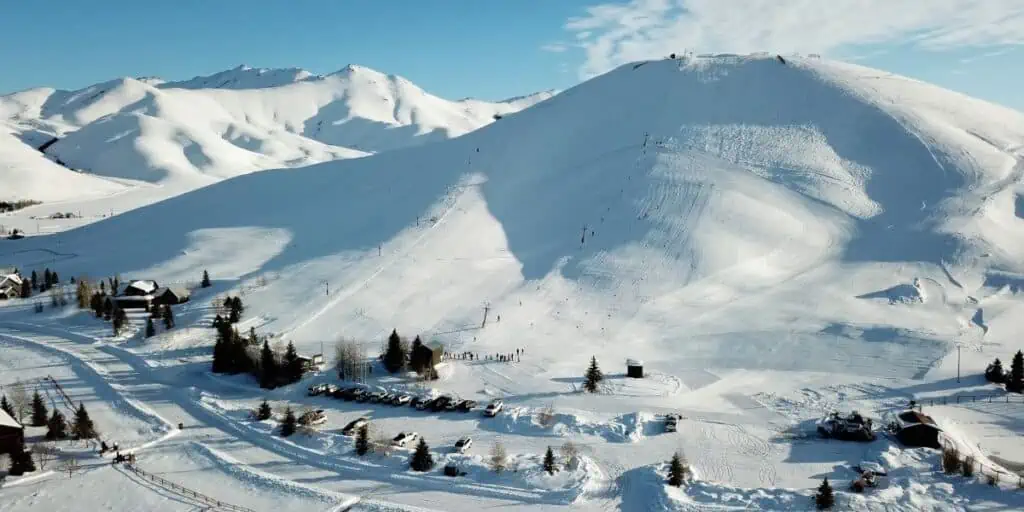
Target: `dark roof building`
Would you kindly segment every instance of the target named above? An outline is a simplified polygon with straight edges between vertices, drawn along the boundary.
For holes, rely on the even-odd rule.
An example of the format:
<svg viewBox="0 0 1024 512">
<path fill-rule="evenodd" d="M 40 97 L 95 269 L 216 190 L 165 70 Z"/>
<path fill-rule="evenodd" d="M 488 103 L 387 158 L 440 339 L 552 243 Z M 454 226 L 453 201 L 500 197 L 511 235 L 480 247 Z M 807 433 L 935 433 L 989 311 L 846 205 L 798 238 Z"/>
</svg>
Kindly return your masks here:
<svg viewBox="0 0 1024 512">
<path fill-rule="evenodd" d="M 18 422 L 4 411 L 0 409 L 0 454 L 7 454 L 14 453 L 24 448 L 24 429 Z"/>
<path fill-rule="evenodd" d="M 185 287 L 162 287 L 157 289 L 151 294 L 153 303 L 161 305 L 174 305 L 188 302 L 190 298 L 190 293 Z"/>
<path fill-rule="evenodd" d="M 152 280 L 136 280 L 131 282 L 127 285 L 121 295 L 132 296 L 142 296 L 149 295 L 156 291 L 159 287 L 156 281 Z"/>
<path fill-rule="evenodd" d="M 918 411 L 910 410 L 902 412 L 897 415 L 897 428 L 896 437 L 904 445 L 910 447 L 927 447 L 941 449 L 941 430 L 932 418 Z"/>
</svg>

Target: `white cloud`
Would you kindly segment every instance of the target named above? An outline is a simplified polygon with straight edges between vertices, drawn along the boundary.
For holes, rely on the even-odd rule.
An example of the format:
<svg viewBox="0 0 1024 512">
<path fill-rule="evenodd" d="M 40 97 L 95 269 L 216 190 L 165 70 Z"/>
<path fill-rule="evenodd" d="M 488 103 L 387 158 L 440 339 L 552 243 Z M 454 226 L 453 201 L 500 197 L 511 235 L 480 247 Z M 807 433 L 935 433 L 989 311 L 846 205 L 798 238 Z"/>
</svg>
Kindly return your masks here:
<svg viewBox="0 0 1024 512">
<path fill-rule="evenodd" d="M 540 47 L 544 51 L 555 53 L 561 53 L 567 51 L 567 46 L 562 43 L 550 43 Z"/>
<path fill-rule="evenodd" d="M 890 43 L 901 43 L 932 51 L 968 46 L 999 46 L 1024 44 L 1024 0 L 632 0 L 628 2 L 599 4 L 588 8 L 585 15 L 570 19 L 564 27 L 575 35 L 586 54 L 586 60 L 580 71 L 581 76 L 590 77 L 623 63 L 685 51 L 750 53 L 757 51 L 815 53 L 829 53 L 852 45 Z"/>
</svg>

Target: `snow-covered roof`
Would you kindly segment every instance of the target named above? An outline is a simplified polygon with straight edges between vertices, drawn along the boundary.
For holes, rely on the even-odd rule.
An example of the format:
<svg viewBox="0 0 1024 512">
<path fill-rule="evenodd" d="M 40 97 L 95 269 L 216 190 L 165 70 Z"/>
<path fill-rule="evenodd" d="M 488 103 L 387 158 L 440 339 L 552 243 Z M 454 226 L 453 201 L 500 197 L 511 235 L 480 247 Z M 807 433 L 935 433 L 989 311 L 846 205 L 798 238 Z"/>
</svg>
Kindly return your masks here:
<svg viewBox="0 0 1024 512">
<path fill-rule="evenodd" d="M 627 359 L 626 362 L 627 366 L 642 366 L 644 362 L 638 359 Z"/>
<path fill-rule="evenodd" d="M 169 291 L 173 293 L 176 297 L 181 298 L 191 296 L 187 288 L 181 287 L 172 286 L 172 287 L 165 286 L 157 289 L 151 294 L 154 296 L 160 296 L 164 294 Z"/>
<path fill-rule="evenodd" d="M 0 426 L 6 427 L 19 428 L 24 428 L 17 421 L 4 411 L 0 409 Z"/>
<path fill-rule="evenodd" d="M 22 279 L 20 275 L 11 273 L 12 274 L 0 274 L 0 286 L 6 283 L 12 283 L 20 286 L 22 283 Z"/>
<path fill-rule="evenodd" d="M 158 286 L 156 282 L 152 280 L 136 280 L 127 285 L 127 287 L 134 288 L 147 293 L 151 293 L 157 290 Z"/>
</svg>

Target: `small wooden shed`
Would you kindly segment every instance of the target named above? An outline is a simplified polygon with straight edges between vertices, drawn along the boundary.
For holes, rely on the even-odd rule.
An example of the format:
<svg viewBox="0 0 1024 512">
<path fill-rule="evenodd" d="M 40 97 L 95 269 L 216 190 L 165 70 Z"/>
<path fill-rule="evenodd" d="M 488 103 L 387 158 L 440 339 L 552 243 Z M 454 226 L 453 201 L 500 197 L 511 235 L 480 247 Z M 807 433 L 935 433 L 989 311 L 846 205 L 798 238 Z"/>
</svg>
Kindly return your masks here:
<svg viewBox="0 0 1024 512">
<path fill-rule="evenodd" d="M 17 421 L 4 411 L 0 409 L 0 454 L 9 454 L 18 452 L 24 448 L 24 428 Z"/>
<path fill-rule="evenodd" d="M 627 376 L 631 378 L 644 378 L 643 364 L 642 360 L 634 359 L 626 359 L 627 372 Z"/>
</svg>

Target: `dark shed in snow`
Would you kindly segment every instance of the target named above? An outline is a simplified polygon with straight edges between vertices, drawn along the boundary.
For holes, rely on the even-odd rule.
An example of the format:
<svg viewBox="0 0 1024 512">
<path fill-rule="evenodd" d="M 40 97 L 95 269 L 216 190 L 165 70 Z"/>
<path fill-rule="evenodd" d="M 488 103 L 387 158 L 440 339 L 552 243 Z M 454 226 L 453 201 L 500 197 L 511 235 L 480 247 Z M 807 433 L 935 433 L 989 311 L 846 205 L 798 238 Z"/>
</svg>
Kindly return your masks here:
<svg viewBox="0 0 1024 512">
<path fill-rule="evenodd" d="M 24 448 L 24 428 L 13 418 L 4 411 L 0 409 L 0 454 L 12 454 Z"/>
<path fill-rule="evenodd" d="M 639 360 L 635 359 L 626 359 L 627 372 L 627 376 L 633 378 L 644 378 L 643 366 L 643 362 Z"/>
<path fill-rule="evenodd" d="M 941 431 L 932 418 L 920 412 L 911 410 L 899 413 L 897 417 L 897 428 L 896 437 L 903 445 L 911 447 L 927 447 L 941 449 L 940 437 Z"/>
<path fill-rule="evenodd" d="M 153 299 L 151 303 L 159 305 L 175 305 L 184 303 L 189 301 L 190 297 L 190 294 L 188 290 L 182 287 L 162 287 L 155 290 L 152 294 Z"/>
</svg>

